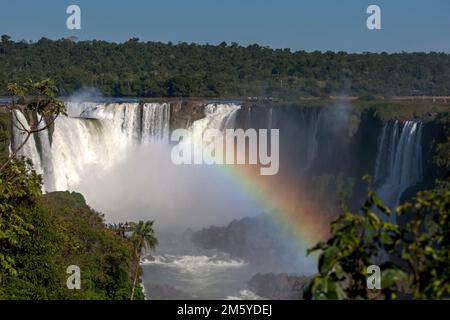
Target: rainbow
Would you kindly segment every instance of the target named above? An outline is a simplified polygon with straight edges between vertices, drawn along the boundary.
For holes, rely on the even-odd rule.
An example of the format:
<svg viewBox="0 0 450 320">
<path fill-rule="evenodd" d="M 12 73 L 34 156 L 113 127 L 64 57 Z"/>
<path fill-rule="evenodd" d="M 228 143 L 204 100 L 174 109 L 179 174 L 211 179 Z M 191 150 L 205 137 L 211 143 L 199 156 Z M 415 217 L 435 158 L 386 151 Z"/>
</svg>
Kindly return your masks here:
<svg viewBox="0 0 450 320">
<path fill-rule="evenodd" d="M 282 232 L 288 235 L 299 247 L 299 249 L 304 250 L 311 247 L 319 241 L 325 239 L 329 233 L 329 223 L 331 219 L 330 215 L 325 214 L 309 199 L 304 191 L 288 177 L 284 176 L 280 173 L 273 176 L 268 176 L 260 175 L 259 166 L 255 165 L 222 165 L 217 166 L 224 176 L 229 180 L 248 196 L 253 197 L 260 206 L 261 212 L 269 214 Z"/>
</svg>

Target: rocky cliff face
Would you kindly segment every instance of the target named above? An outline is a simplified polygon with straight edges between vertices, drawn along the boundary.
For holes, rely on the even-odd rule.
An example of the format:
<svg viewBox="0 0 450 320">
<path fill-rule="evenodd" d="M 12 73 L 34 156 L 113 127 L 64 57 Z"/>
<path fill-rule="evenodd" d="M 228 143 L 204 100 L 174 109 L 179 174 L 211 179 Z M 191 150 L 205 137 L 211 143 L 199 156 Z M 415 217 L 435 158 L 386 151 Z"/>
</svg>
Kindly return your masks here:
<svg viewBox="0 0 450 320">
<path fill-rule="evenodd" d="M 240 128 L 280 128 L 280 174 L 308 195 L 307 199 L 314 202 L 321 211 L 316 214 L 330 214 L 330 220 L 342 211 L 341 206 L 342 200 L 354 212 L 358 211 L 367 196 L 367 183 L 361 179 L 365 175 L 375 176 L 378 158 L 382 167 L 390 165 L 378 157 L 383 129 L 395 123 L 398 128 L 396 140 L 398 150 L 408 150 L 404 145 L 413 141 L 406 130 L 411 127 L 404 120 L 388 119 L 381 119 L 374 108 L 358 111 L 346 108 L 334 111 L 329 108 L 313 107 L 302 108 L 289 106 L 278 109 L 267 106 L 245 105 L 237 112 L 236 125 Z M 233 221 L 227 226 L 206 228 L 192 234 L 192 239 L 197 245 L 210 249 L 217 249 L 258 264 L 264 262 L 286 265 L 293 261 L 291 255 L 296 253 L 291 248 L 287 247 L 282 236 L 272 232 L 273 228 L 264 215 L 257 217 Z M 430 187 L 436 179 L 441 176 L 438 168 L 433 164 L 434 144 L 447 139 L 442 125 L 430 117 L 410 120 L 421 131 L 420 142 L 420 156 L 421 178 L 418 183 L 414 183 L 401 190 L 401 202 L 408 200 L 418 191 Z M 398 168 L 404 169 L 408 166 L 399 163 Z M 406 138 L 401 142 L 402 131 Z M 389 145 L 388 152 L 394 152 Z M 380 179 L 380 185 L 387 179 Z"/>
<path fill-rule="evenodd" d="M 170 105 L 170 126 L 171 130 L 179 128 L 187 128 L 195 121 L 200 119 L 204 117 L 204 108 L 207 103 L 207 100 L 197 99 L 175 99 L 169 101 Z"/>
<path fill-rule="evenodd" d="M 215 249 L 226 253 L 268 270 L 281 270 L 298 271 L 298 265 L 295 257 L 300 254 L 303 256 L 304 254 L 287 239 L 287 235 L 277 231 L 274 223 L 269 216 L 264 214 L 254 217 L 250 217 L 232 221 L 231 223 L 223 227 L 212 226 L 196 232 L 189 233 L 191 239 L 194 244 L 205 249 Z"/>
</svg>

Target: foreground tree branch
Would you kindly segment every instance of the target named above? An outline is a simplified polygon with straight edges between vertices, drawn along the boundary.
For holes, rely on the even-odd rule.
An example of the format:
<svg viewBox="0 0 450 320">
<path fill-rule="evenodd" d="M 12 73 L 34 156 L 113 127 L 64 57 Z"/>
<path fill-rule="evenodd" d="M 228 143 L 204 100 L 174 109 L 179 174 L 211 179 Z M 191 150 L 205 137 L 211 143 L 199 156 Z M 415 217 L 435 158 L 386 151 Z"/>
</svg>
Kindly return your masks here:
<svg viewBox="0 0 450 320">
<path fill-rule="evenodd" d="M 29 80 L 22 84 L 13 83 L 8 85 L 8 91 L 12 97 L 12 104 L 5 107 L 11 115 L 13 127 L 26 137 L 23 140 L 11 153 L 5 162 L 1 164 L 0 169 L 2 173 L 5 169 L 17 156 L 26 144 L 32 135 L 50 128 L 58 116 L 62 114 L 66 115 L 64 103 L 56 98 L 58 90 L 51 79 L 47 79 L 37 82 Z M 28 127 L 16 116 L 18 111 L 29 117 L 30 126 Z"/>
</svg>

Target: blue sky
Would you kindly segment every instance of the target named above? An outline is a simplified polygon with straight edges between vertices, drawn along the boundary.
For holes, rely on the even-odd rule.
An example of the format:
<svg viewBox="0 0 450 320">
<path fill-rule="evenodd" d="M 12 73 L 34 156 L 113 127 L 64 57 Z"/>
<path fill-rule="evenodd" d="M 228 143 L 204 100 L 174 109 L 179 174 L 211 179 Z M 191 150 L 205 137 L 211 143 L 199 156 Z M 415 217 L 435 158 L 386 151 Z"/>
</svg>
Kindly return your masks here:
<svg viewBox="0 0 450 320">
<path fill-rule="evenodd" d="M 107 1 L 93 0 L 16 0 L 12 1 L 2 0 L 0 7 L 0 33 L 9 35 L 16 39 L 36 40 L 44 36 L 53 39 L 72 36 L 76 36 L 80 39 L 98 39 L 118 42 L 122 42 L 132 37 L 137 37 L 145 41 L 171 41 L 175 43 L 180 41 L 217 44 L 223 41 L 230 43 L 234 41 L 242 45 L 254 43 L 277 48 L 290 48 L 294 50 L 325 50 L 357 52 L 368 51 L 385 51 L 389 52 L 410 51 L 441 51 L 450 52 L 450 0 L 307 0 L 170 0 L 128 0 L 124 1 L 112 0 Z M 366 9 L 371 3 L 381 6 L 382 30 L 369 31 L 366 26 Z M 66 25 L 66 7 L 71 4 L 78 4 L 81 9 L 82 30 L 67 30 Z"/>
</svg>

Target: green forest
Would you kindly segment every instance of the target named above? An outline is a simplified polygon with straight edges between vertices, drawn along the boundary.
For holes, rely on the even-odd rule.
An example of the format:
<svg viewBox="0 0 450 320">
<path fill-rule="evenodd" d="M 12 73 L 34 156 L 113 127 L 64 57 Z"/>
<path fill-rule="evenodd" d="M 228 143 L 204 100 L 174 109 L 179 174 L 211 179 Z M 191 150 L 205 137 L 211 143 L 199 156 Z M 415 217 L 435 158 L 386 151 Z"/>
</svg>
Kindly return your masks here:
<svg viewBox="0 0 450 320">
<path fill-rule="evenodd" d="M 40 112 L 50 123 L 58 117 L 65 114 L 64 104 L 55 98 L 56 88 L 51 80 L 38 82 L 30 82 L 25 85 L 10 84 L 8 88 L 12 95 L 19 97 L 24 101 L 28 95 L 36 96 L 22 106 L 12 104 L 7 111 L 0 111 L 0 300 L 9 299 L 57 300 L 62 299 L 121 299 L 140 300 L 144 298 L 139 279 L 142 274 L 139 261 L 142 252 L 155 247 L 157 243 L 151 221 L 106 226 L 103 215 L 89 207 L 81 194 L 73 192 L 53 192 L 44 194 L 42 189 L 43 177 L 37 174 L 31 161 L 18 155 L 16 151 L 10 153 L 8 148 L 11 134 L 11 114 L 19 109 L 31 115 Z M 69 266 L 79 266 L 82 280 L 77 291 L 66 286 L 70 274 L 66 273 Z M 21 130 L 26 137 L 24 141 L 40 130 L 48 129 L 48 126 L 41 127 L 38 122 L 30 127 Z"/>
<path fill-rule="evenodd" d="M 62 95 L 68 95 L 83 87 L 96 87 L 106 96 L 173 97 L 231 97 L 264 96 L 292 99 L 300 97 L 324 97 L 341 94 L 363 97 L 367 96 L 384 97 L 418 95 L 450 95 L 450 55 L 445 53 L 369 53 L 353 54 L 342 52 L 320 52 L 292 51 L 288 49 L 273 49 L 255 44 L 244 47 L 237 44 L 203 45 L 180 43 L 141 42 L 136 37 L 120 44 L 103 41 L 74 41 L 69 39 L 53 40 L 43 38 L 36 42 L 15 41 L 3 34 L 0 45 L 0 95 L 6 95 L 6 84 L 30 78 L 53 78 Z"/>
</svg>

